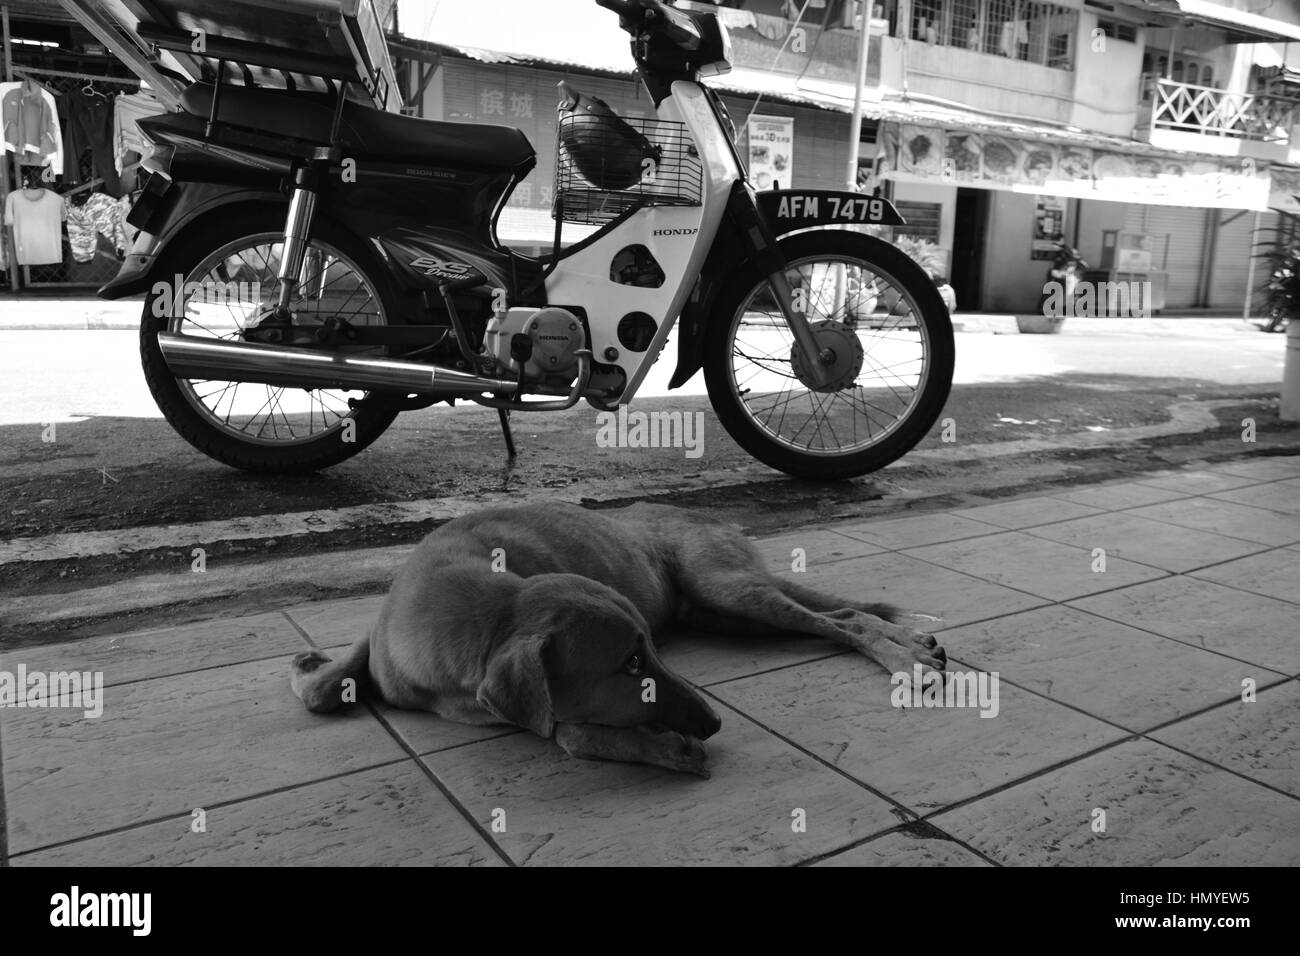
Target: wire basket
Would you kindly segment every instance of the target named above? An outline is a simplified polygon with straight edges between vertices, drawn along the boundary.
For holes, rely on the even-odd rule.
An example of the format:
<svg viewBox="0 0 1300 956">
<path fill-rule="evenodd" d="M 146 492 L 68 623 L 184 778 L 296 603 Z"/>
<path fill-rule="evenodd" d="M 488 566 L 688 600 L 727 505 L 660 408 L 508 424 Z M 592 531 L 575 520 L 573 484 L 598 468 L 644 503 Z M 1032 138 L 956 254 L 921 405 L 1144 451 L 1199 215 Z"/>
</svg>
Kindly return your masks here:
<svg viewBox="0 0 1300 956">
<path fill-rule="evenodd" d="M 573 113 L 561 117 L 558 126 L 554 218 L 566 222 L 595 225 L 608 223 L 634 207 L 646 205 L 699 206 L 702 202 L 703 167 L 684 124 L 670 121 L 595 117 L 589 114 Z"/>
</svg>

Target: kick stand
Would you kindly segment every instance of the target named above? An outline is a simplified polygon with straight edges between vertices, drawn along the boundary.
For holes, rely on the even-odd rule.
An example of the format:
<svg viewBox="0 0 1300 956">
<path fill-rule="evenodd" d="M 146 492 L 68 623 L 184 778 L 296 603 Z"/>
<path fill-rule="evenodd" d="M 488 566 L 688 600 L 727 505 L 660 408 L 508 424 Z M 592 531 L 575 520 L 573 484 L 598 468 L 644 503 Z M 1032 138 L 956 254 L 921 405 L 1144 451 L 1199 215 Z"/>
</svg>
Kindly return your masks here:
<svg viewBox="0 0 1300 956">
<path fill-rule="evenodd" d="M 499 418 L 508 455 L 509 462 L 513 463 L 516 457 L 516 450 L 512 434 L 509 418 L 509 410 L 498 407 Z"/>
</svg>

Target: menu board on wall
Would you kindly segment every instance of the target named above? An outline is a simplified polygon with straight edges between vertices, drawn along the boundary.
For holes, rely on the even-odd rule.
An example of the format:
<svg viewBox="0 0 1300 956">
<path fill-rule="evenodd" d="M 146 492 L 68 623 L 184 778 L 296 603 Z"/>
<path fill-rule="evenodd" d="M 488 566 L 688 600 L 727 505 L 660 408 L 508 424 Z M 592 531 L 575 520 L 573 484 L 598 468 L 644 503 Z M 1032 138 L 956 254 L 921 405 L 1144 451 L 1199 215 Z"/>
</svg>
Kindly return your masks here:
<svg viewBox="0 0 1300 956">
<path fill-rule="evenodd" d="M 773 188 L 773 183 L 779 183 L 782 188 L 789 188 L 793 180 L 793 162 L 794 118 L 786 117 L 752 115 L 747 126 L 750 180 L 761 190 Z"/>
<path fill-rule="evenodd" d="M 1058 251 L 1058 244 L 1065 239 L 1066 200 L 1061 197 L 1044 195 L 1036 196 L 1031 254 L 1031 259 L 1053 259 Z"/>
</svg>

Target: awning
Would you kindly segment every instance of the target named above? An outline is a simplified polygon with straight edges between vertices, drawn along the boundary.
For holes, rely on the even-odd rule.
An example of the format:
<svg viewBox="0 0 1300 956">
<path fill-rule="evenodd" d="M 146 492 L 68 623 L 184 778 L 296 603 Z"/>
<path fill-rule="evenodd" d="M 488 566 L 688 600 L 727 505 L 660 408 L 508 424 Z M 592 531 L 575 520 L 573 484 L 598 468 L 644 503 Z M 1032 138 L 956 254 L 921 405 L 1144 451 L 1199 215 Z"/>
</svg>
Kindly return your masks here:
<svg viewBox="0 0 1300 956">
<path fill-rule="evenodd" d="M 1048 129 L 1034 134 L 971 124 L 933 125 L 917 120 L 910 122 L 887 121 L 881 124 L 878 177 L 898 181 L 1154 205 L 1262 210 L 1270 209 L 1272 180 L 1264 165 L 1155 149 L 1134 143 L 1121 148 L 1114 137 L 1062 136 Z"/>
<path fill-rule="evenodd" d="M 1279 20 L 1217 4 L 1208 0 L 1177 0 L 1183 18 L 1225 30 L 1229 35 L 1229 41 L 1237 43 L 1254 43 L 1260 40 L 1281 41 L 1300 41 L 1300 25 L 1292 25 Z"/>
</svg>

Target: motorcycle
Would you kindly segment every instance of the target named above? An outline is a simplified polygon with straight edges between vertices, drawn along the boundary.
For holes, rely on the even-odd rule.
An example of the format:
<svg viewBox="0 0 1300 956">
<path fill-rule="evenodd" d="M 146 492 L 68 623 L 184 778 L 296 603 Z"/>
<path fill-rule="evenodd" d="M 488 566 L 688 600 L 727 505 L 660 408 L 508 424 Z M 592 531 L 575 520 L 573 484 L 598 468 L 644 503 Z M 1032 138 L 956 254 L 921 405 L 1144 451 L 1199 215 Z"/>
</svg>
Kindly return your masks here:
<svg viewBox="0 0 1300 956">
<path fill-rule="evenodd" d="M 100 291 L 107 298 L 146 293 L 140 343 L 143 369 L 153 396 L 172 427 L 198 450 L 230 466 L 263 473 L 302 473 L 342 462 L 374 442 L 401 411 L 466 400 L 496 409 L 512 456 L 509 413 L 569 410 L 581 400 L 605 413 L 633 400 L 676 327 L 677 361 L 669 386 L 678 389 L 701 369 L 716 416 L 735 441 L 758 460 L 799 478 L 843 479 L 879 469 L 912 449 L 935 423 L 950 390 L 954 345 L 948 312 L 928 276 L 894 245 L 845 226 L 903 224 L 894 206 L 880 195 L 817 189 L 757 189 L 748 181 L 726 105 L 702 80 L 729 71 L 730 38 L 715 14 L 680 10 L 664 0 L 595 0 L 619 18 L 657 118 L 624 120 L 599 101 L 562 83 L 554 201 L 555 243 L 550 256 L 526 257 L 497 242 L 496 222 L 511 193 L 537 163 L 533 147 L 516 128 L 423 120 L 377 109 L 350 97 L 347 73 L 333 74 L 332 93 L 256 86 L 223 82 L 228 60 L 307 72 L 304 54 L 209 40 L 217 78 L 186 86 L 179 111 L 138 122 L 153 151 L 142 164 L 150 173 L 127 221 L 142 230 L 117 277 Z M 160 48 L 189 50 L 189 34 L 150 36 Z M 565 223 L 596 227 L 588 237 L 563 245 Z"/>
</svg>

